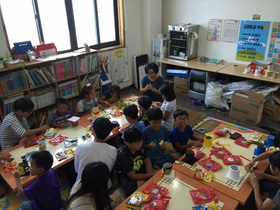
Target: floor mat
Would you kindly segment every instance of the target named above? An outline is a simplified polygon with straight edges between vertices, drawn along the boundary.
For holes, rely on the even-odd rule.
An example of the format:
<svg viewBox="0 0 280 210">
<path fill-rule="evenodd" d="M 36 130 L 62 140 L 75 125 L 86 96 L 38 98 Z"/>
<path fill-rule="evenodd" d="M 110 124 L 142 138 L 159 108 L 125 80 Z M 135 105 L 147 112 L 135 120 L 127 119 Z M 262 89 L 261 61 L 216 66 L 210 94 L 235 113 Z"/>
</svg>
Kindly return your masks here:
<svg viewBox="0 0 280 210">
<path fill-rule="evenodd" d="M 193 110 L 179 106 L 177 106 L 177 109 L 181 109 L 186 110 L 189 116 L 188 120 L 188 124 L 192 127 L 194 126 L 206 117 L 206 114 L 204 113 Z"/>
</svg>

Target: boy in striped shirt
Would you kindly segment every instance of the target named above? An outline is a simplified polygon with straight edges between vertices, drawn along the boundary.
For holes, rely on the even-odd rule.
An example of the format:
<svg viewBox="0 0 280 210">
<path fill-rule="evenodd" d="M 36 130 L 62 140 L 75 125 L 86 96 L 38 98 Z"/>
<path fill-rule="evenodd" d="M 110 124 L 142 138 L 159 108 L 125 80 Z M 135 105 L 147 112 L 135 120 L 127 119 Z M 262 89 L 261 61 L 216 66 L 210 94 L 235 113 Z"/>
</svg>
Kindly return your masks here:
<svg viewBox="0 0 280 210">
<path fill-rule="evenodd" d="M 0 130 L 0 141 L 2 150 L 6 150 L 20 143 L 28 138 L 30 138 L 35 135 L 45 132 L 49 127 L 48 125 L 45 125 L 39 128 L 34 129 L 30 129 L 28 123 L 27 124 L 27 119 L 31 114 L 34 107 L 34 105 L 32 101 L 27 98 L 20 98 L 14 102 L 14 111 L 5 116 L 2 123 Z"/>
</svg>

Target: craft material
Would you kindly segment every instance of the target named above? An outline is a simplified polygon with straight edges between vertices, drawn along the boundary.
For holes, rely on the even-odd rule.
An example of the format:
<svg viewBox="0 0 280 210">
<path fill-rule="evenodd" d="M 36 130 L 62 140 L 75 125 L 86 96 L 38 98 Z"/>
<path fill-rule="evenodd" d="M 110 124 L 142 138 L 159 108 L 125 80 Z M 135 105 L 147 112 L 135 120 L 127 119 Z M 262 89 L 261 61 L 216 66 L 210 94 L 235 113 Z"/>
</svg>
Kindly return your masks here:
<svg viewBox="0 0 280 210">
<path fill-rule="evenodd" d="M 125 205 L 126 207 L 134 209 L 139 210 L 140 208 L 144 203 L 148 197 L 148 195 L 141 192 L 135 191 L 137 192 L 135 192 L 131 195 L 129 199 L 126 203 Z"/>
<path fill-rule="evenodd" d="M 254 151 L 254 155 L 259 155 L 265 152 L 266 148 L 263 142 L 262 142 L 260 143 L 259 143 L 257 147 Z"/>
<path fill-rule="evenodd" d="M 50 140 L 49 143 L 56 146 L 57 145 L 64 141 L 64 140 L 68 138 L 69 137 L 67 137 L 62 134 L 60 134 L 60 135 Z"/>
<path fill-rule="evenodd" d="M 251 143 L 247 141 L 246 141 L 244 137 L 241 137 L 237 139 L 234 143 L 244 147 L 247 148 L 251 145 Z"/>
<path fill-rule="evenodd" d="M 238 183 L 239 183 L 242 177 L 243 177 L 240 173 L 240 168 L 238 166 L 234 165 L 230 166 L 229 170 L 226 176 L 226 178 L 234 181 Z"/>
<path fill-rule="evenodd" d="M 210 156 L 213 155 L 218 159 L 222 159 L 225 155 L 231 155 L 231 152 L 230 152 L 224 147 L 219 148 L 215 147 L 214 146 L 212 150 L 210 150 Z"/>
<path fill-rule="evenodd" d="M 193 165 L 198 159 L 193 156 L 195 155 L 194 152 L 191 150 L 186 150 L 185 157 L 184 159 L 183 157 L 183 161 L 191 165 Z"/>
<path fill-rule="evenodd" d="M 228 134 L 228 130 L 224 129 L 217 129 L 219 130 L 215 131 L 215 134 L 219 137 L 224 137 Z"/>
<path fill-rule="evenodd" d="M 47 148 L 46 144 L 46 140 L 44 139 L 40 139 L 38 142 L 38 146 L 40 151 L 46 150 Z"/>
<path fill-rule="evenodd" d="M 235 140 L 242 136 L 240 133 L 236 132 L 232 133 L 234 134 L 230 134 L 230 138 L 234 140 Z"/>
<path fill-rule="evenodd" d="M 198 160 L 199 160 L 205 156 L 206 154 L 199 150 L 200 149 L 195 149 L 194 151 L 193 149 L 194 155 L 194 157 Z"/>
<path fill-rule="evenodd" d="M 218 202 L 218 199 L 213 189 L 211 188 L 206 188 L 202 189 L 192 190 L 189 191 L 191 195 L 192 199 L 195 205 L 196 204 L 201 204 L 211 202 L 211 201 Z"/>
<path fill-rule="evenodd" d="M 203 134 L 207 132 L 207 129 L 203 127 L 200 126 L 196 128 L 195 131 L 196 131 Z"/>
<path fill-rule="evenodd" d="M 30 174 L 29 169 L 29 165 L 27 159 L 26 154 L 21 154 L 22 164 L 23 162 L 24 171 L 25 175 L 29 175 Z"/>
<path fill-rule="evenodd" d="M 222 160 L 225 165 L 243 165 L 242 161 L 238 155 L 225 155 L 222 159 Z"/>
<path fill-rule="evenodd" d="M 193 210 L 218 210 L 218 208 L 215 202 L 216 201 L 211 201 L 213 202 L 202 204 L 201 204 L 197 206 L 192 207 Z"/>
<path fill-rule="evenodd" d="M 16 170 L 18 165 L 15 159 L 14 158 L 10 158 L 6 160 L 4 166 L 5 164 L 5 173 L 11 172 Z"/>
<path fill-rule="evenodd" d="M 212 148 L 213 142 L 214 139 L 210 136 L 206 136 L 204 137 L 204 141 L 203 145 L 206 147 Z"/>
<path fill-rule="evenodd" d="M 213 171 L 214 172 L 220 169 L 221 167 L 222 169 L 222 165 L 215 161 L 211 159 L 211 157 L 204 159 L 198 162 L 198 164 L 199 164 L 204 168 L 209 171 Z"/>
<path fill-rule="evenodd" d="M 154 200 L 146 205 L 143 209 L 144 210 L 164 210 L 166 209 L 169 202 L 169 200 L 163 199 L 156 199 L 158 200 Z"/>
<path fill-rule="evenodd" d="M 151 200 L 157 199 L 161 199 L 168 191 L 168 189 L 157 184 L 153 182 L 151 182 L 150 185 L 149 185 L 143 190 L 143 194 L 144 193 L 149 195 L 147 199 L 146 198 L 146 202 L 153 201 Z"/>
<path fill-rule="evenodd" d="M 51 128 L 49 129 L 47 129 L 44 135 L 45 138 L 53 138 L 57 132 L 57 129 Z"/>
<path fill-rule="evenodd" d="M 42 138 L 40 137 L 34 137 L 36 138 L 29 139 L 23 142 L 24 146 L 24 148 L 25 148 L 38 144 L 38 141 Z"/>
<path fill-rule="evenodd" d="M 167 162 L 165 163 L 164 164 L 162 170 L 162 175 L 167 175 L 171 174 L 172 168 L 172 163 L 168 162 Z"/>
<path fill-rule="evenodd" d="M 213 178 L 213 173 L 212 171 L 208 171 L 204 169 L 200 169 L 196 168 L 195 170 L 194 177 L 201 180 L 205 181 L 209 183 L 211 183 Z"/>
<path fill-rule="evenodd" d="M 275 146 L 274 142 L 275 136 L 271 135 L 270 134 L 267 138 L 266 143 L 265 141 L 265 146 L 268 148 L 272 146 Z"/>
<path fill-rule="evenodd" d="M 66 149 L 67 148 L 72 147 L 76 147 L 78 143 L 78 138 L 72 138 L 70 139 L 65 139 L 64 144 Z"/>
<path fill-rule="evenodd" d="M 58 161 L 64 160 L 64 159 L 68 158 L 68 156 L 65 151 L 59 151 L 61 152 L 57 152 L 55 155 L 55 157 L 56 157 Z"/>
<path fill-rule="evenodd" d="M 159 143 L 160 147 L 164 150 L 164 154 L 169 154 L 174 153 L 174 149 L 172 143 L 167 141 L 161 140 Z"/>
</svg>

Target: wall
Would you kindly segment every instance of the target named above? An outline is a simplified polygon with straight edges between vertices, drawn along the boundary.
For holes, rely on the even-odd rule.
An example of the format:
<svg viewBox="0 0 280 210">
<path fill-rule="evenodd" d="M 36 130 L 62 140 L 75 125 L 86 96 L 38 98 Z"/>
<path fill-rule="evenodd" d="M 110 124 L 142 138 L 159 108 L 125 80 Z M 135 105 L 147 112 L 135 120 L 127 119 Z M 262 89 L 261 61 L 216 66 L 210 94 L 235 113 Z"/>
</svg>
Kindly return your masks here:
<svg viewBox="0 0 280 210">
<path fill-rule="evenodd" d="M 146 53 L 149 55 L 149 59 L 151 58 L 152 44 L 152 38 L 156 37 L 157 33 L 161 33 L 161 29 L 162 27 L 161 23 L 162 19 L 162 0 L 124 0 L 125 30 L 125 38 L 126 46 L 128 49 L 129 71 L 131 79 L 127 82 L 120 84 L 120 87 L 123 88 L 134 84 L 134 77 L 135 73 L 134 66 L 134 56 Z M 7 47 L 2 28 L 2 25 L 0 25 L 0 57 L 6 57 L 6 51 Z"/>
<path fill-rule="evenodd" d="M 280 5 L 280 0 L 235 0 L 198 0 L 162 0 L 162 27 L 163 33 L 168 33 L 168 24 L 189 23 L 200 25 L 198 53 L 199 56 L 206 56 L 212 58 L 220 58 L 230 62 L 243 63 L 242 61 L 236 61 L 235 56 L 237 45 L 236 43 L 215 42 L 207 41 L 207 37 L 208 19 L 229 19 L 248 20 L 252 20 L 253 13 L 261 15 L 261 20 L 266 21 L 280 21 L 280 15 L 279 11 Z"/>
</svg>

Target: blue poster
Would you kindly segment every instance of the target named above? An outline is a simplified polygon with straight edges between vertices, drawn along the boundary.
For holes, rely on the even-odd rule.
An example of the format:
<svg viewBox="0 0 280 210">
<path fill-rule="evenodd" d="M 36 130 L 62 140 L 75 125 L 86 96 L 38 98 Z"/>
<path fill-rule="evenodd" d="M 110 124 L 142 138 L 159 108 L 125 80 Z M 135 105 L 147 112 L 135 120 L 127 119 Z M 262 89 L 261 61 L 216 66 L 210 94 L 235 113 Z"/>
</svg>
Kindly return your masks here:
<svg viewBox="0 0 280 210">
<path fill-rule="evenodd" d="M 266 49 L 268 37 L 269 33 L 270 23 L 269 21 L 241 21 L 239 36 L 238 43 L 237 47 L 236 60 L 249 61 L 249 62 L 255 60 L 264 60 L 265 56 Z"/>
</svg>

